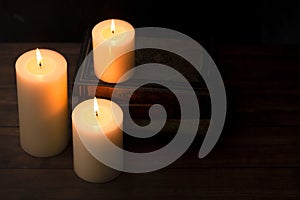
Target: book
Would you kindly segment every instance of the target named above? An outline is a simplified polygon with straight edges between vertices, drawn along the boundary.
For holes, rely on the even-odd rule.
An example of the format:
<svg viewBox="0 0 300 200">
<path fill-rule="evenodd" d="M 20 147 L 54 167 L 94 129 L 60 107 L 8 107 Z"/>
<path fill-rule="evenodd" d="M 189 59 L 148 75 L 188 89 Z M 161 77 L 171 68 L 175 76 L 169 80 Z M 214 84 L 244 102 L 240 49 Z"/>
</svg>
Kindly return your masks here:
<svg viewBox="0 0 300 200">
<path fill-rule="evenodd" d="M 161 84 L 157 84 L 155 79 L 151 80 L 151 77 L 146 77 L 149 83 L 137 88 L 141 83 L 141 76 L 130 81 L 130 84 L 118 84 L 118 87 L 114 84 L 103 82 L 96 77 L 93 67 L 92 50 L 92 41 L 91 34 L 87 33 L 83 43 L 80 55 L 76 69 L 76 79 L 74 79 L 73 90 L 73 97 L 78 103 L 86 99 L 97 97 L 97 98 L 112 99 L 112 94 L 114 95 L 112 100 L 117 100 L 122 109 L 127 104 L 129 98 L 129 109 L 132 118 L 142 120 L 149 119 L 149 110 L 152 105 L 159 104 L 165 108 L 168 120 L 180 120 L 180 105 L 174 93 L 178 94 L 189 99 L 189 95 L 196 95 L 199 105 L 202 119 L 210 119 L 210 99 L 208 90 L 201 76 L 193 66 L 183 58 L 173 53 L 167 51 L 156 49 L 143 49 L 135 50 L 135 67 L 150 63 L 157 63 L 168 66 L 174 69 L 184 76 L 191 86 L 193 90 L 184 86 L 180 81 L 176 79 L 175 75 L 169 74 L 173 77 L 164 77 L 162 82 L 160 79 Z M 163 85 L 172 85 L 172 91 Z M 156 114 L 161 115 L 158 111 Z"/>
</svg>

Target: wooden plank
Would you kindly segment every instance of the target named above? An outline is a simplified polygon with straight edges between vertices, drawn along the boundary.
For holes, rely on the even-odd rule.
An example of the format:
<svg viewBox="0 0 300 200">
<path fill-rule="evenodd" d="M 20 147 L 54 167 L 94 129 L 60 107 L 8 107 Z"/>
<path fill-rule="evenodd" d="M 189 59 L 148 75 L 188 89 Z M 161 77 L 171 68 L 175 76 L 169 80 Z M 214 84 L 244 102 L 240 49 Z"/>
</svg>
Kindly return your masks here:
<svg viewBox="0 0 300 200">
<path fill-rule="evenodd" d="M 186 168 L 211 167 L 258 167 L 299 167 L 300 161 L 299 157 L 300 153 L 298 146 L 300 145 L 300 127 L 234 127 L 234 124 L 229 125 L 227 124 L 217 144 L 207 157 L 203 159 L 198 159 L 198 154 L 202 141 L 200 135 L 194 142 L 192 146 L 184 156 L 174 163 L 174 166 Z"/>
<path fill-rule="evenodd" d="M 300 102 L 298 101 L 300 93 L 298 89 L 284 90 L 279 90 L 278 93 L 275 89 L 267 90 L 258 90 L 252 89 L 247 91 L 239 90 L 228 91 L 227 98 L 228 98 L 227 115 L 228 120 L 232 120 L 241 125 L 258 125 L 262 126 L 266 125 L 269 126 L 273 125 L 278 126 L 299 126 L 300 124 L 298 117 L 300 110 Z M 0 126 L 18 126 L 17 96 L 15 88 L 2 88 L 0 91 L 0 114 L 5 117 L 0 117 Z M 140 110 L 134 115 L 138 118 L 140 114 L 146 115 L 148 111 L 148 106 L 147 105 L 135 108 Z M 202 107 L 206 105 L 200 104 L 200 110 L 203 109 L 207 112 L 205 116 L 202 112 L 202 117 L 207 117 L 211 106 Z M 71 113 L 71 98 L 69 98 L 69 108 Z M 69 96 L 71 96 L 71 90 L 69 87 Z"/>
<path fill-rule="evenodd" d="M 208 167 L 255 167 L 300 167 L 300 151 L 298 147 L 300 144 L 300 127 L 238 127 L 233 124 L 227 124 L 217 144 L 207 157 L 200 159 L 198 157 L 199 150 L 202 144 L 203 139 L 203 135 L 198 135 L 195 139 L 192 145 L 185 154 L 168 168 L 184 168 L 184 169 Z M 166 144 L 170 141 L 170 137 L 169 140 L 165 139 L 154 140 L 148 140 L 149 143 L 137 140 L 126 141 L 127 147 L 131 147 L 130 150 L 137 152 L 147 152 L 147 150 L 158 149 Z"/>
<path fill-rule="evenodd" d="M 203 139 L 203 135 L 197 136 L 188 151 L 174 163 L 167 167 L 171 169 L 183 169 L 217 167 L 219 168 L 228 167 L 300 167 L 300 135 L 300 127 L 235 127 L 233 126 L 225 128 L 220 139 L 215 147 L 209 155 L 203 159 L 198 159 L 198 153 Z M 21 148 L 19 144 L 19 128 L 0 128 L 0 169 L 34 169 L 38 168 L 45 169 L 59 169 L 72 169 L 72 146 L 71 142 L 65 151 L 60 155 L 50 158 L 37 158 L 27 155 Z M 126 136 L 124 142 L 125 149 L 134 152 L 147 152 L 158 149 L 166 145 L 173 137 L 158 135 L 150 139 L 136 139 Z"/>
<path fill-rule="evenodd" d="M 300 124 L 298 118 L 300 110 L 300 105 L 298 100 L 300 95 L 282 95 L 262 94 L 257 96 L 251 95 L 244 95 L 228 96 L 227 117 L 227 121 L 233 121 L 237 124 L 241 126 L 249 125 L 254 126 L 299 126 Z M 0 126 L 18 126 L 18 109 L 16 99 L 16 92 L 8 89 L 1 89 L 0 94 L 3 98 L 0 102 L 0 113 L 3 117 L 0 118 Z M 140 115 L 146 116 L 148 111 L 148 105 L 143 107 L 136 107 L 136 110 L 140 109 L 139 110 Z M 69 98 L 69 111 L 71 114 L 71 98 Z M 134 117 L 138 118 L 142 117 L 136 114 Z M 202 115 L 202 117 L 207 117 L 207 115 Z"/>
<path fill-rule="evenodd" d="M 19 140 L 19 129 L 10 127 L 6 128 L 1 127 L 0 130 L 0 168 L 14 168 L 19 169 L 19 168 L 23 169 L 32 168 L 72 168 L 72 148 L 68 147 L 63 153 L 57 156 L 49 158 L 39 158 L 33 157 L 23 151 L 20 145 Z"/>
<path fill-rule="evenodd" d="M 43 170 L 39 169 L 31 170 L 0 170 L 0 195 L 6 199 L 100 199 L 166 199 L 237 199 L 241 200 L 260 199 L 268 199 L 272 200 L 279 199 L 300 199 L 300 193 L 299 189 L 300 179 L 300 169 L 296 168 L 275 169 L 265 168 L 250 169 L 248 168 L 210 168 L 204 169 L 177 170 L 161 170 L 153 173 L 139 174 L 134 174 L 122 173 L 117 179 L 105 184 L 91 184 L 81 180 L 76 175 L 73 170 Z"/>
<path fill-rule="evenodd" d="M 55 49 L 63 53 L 70 63 L 69 72 L 69 82 L 71 86 L 79 51 L 81 44 L 33 44 L 0 44 L 0 107 L 0 163 L 0 197 L 5 199 L 74 199 L 124 198 L 169 199 L 296 199 L 300 198 L 299 184 L 300 180 L 300 129 L 299 118 L 300 104 L 297 100 L 300 94 L 300 81 L 298 80 L 300 47 L 251 47 L 229 46 L 218 48 L 218 59 L 223 64 L 221 70 L 224 76 L 228 99 L 228 116 L 224 130 L 219 141 L 211 153 L 203 159 L 198 159 L 198 152 L 203 140 L 204 126 L 192 145 L 185 154 L 167 168 L 152 173 L 140 174 L 133 174 L 123 173 L 115 180 L 106 184 L 89 184 L 79 179 L 73 171 L 72 154 L 72 147 L 71 142 L 63 154 L 50 158 L 34 158 L 25 153 L 19 145 L 19 139 L 18 118 L 14 68 L 15 59 L 22 53 L 29 49 L 44 46 Z M 161 134 L 156 137 L 142 141 L 125 136 L 125 148 L 139 152 L 144 152 L 162 147 L 172 139 L 172 135 Z M 175 134 L 176 125 L 171 130 L 163 132 Z"/>
</svg>

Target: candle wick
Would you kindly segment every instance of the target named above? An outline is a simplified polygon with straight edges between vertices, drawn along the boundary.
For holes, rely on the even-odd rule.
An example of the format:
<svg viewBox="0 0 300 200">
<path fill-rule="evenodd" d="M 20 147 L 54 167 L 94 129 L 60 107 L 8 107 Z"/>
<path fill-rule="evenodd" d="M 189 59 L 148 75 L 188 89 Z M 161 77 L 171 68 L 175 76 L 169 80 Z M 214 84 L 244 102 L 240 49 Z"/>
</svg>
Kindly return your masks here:
<svg viewBox="0 0 300 200">
<path fill-rule="evenodd" d="M 98 116 L 98 111 L 95 112 L 97 119 L 99 115 Z"/>
<path fill-rule="evenodd" d="M 115 32 L 113 29 L 112 31 L 113 35 Z"/>
<path fill-rule="evenodd" d="M 42 63 L 40 61 L 39 63 L 39 67 L 41 68 L 42 67 Z"/>
</svg>

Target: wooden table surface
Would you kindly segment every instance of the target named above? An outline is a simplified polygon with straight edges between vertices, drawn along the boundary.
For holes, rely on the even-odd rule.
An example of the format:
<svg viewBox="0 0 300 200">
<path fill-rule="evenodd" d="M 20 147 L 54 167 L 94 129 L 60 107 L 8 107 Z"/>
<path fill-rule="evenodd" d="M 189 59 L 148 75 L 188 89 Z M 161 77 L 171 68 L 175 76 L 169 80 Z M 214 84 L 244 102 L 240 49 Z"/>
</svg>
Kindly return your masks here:
<svg viewBox="0 0 300 200">
<path fill-rule="evenodd" d="M 114 181 L 104 184 L 90 184 L 77 177 L 72 166 L 72 147 L 71 142 L 63 154 L 50 158 L 39 158 L 31 157 L 22 150 L 19 144 L 19 128 L 14 64 L 18 56 L 28 50 L 38 47 L 45 47 L 57 50 L 67 58 L 69 65 L 69 89 L 71 93 L 71 83 L 80 50 L 81 44 L 77 43 L 6 43 L 0 45 L 0 195 L 0 199 L 170 199 L 296 199 L 300 199 L 300 100 L 300 46 L 223 45 L 216 48 L 216 61 L 224 79 L 228 98 L 228 115 L 223 133 L 216 146 L 210 154 L 203 159 L 198 159 L 197 155 L 203 135 L 199 135 L 186 153 L 174 163 L 164 169 L 154 172 L 142 174 L 135 174 L 123 173 Z"/>
</svg>

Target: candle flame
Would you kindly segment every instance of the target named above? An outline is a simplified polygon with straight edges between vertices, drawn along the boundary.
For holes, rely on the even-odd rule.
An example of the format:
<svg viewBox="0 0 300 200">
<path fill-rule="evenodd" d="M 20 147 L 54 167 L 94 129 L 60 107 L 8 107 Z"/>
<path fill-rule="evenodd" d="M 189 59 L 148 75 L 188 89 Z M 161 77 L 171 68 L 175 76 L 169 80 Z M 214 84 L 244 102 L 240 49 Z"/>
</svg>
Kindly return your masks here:
<svg viewBox="0 0 300 200">
<path fill-rule="evenodd" d="M 99 115 L 99 109 L 97 99 L 98 98 L 94 97 L 94 111 L 97 118 Z"/>
<path fill-rule="evenodd" d="M 42 67 L 42 56 L 38 48 L 36 50 L 36 56 L 37 64 L 38 66 Z"/>
<path fill-rule="evenodd" d="M 114 34 L 116 30 L 114 19 L 112 19 L 111 24 L 111 32 Z"/>
</svg>

